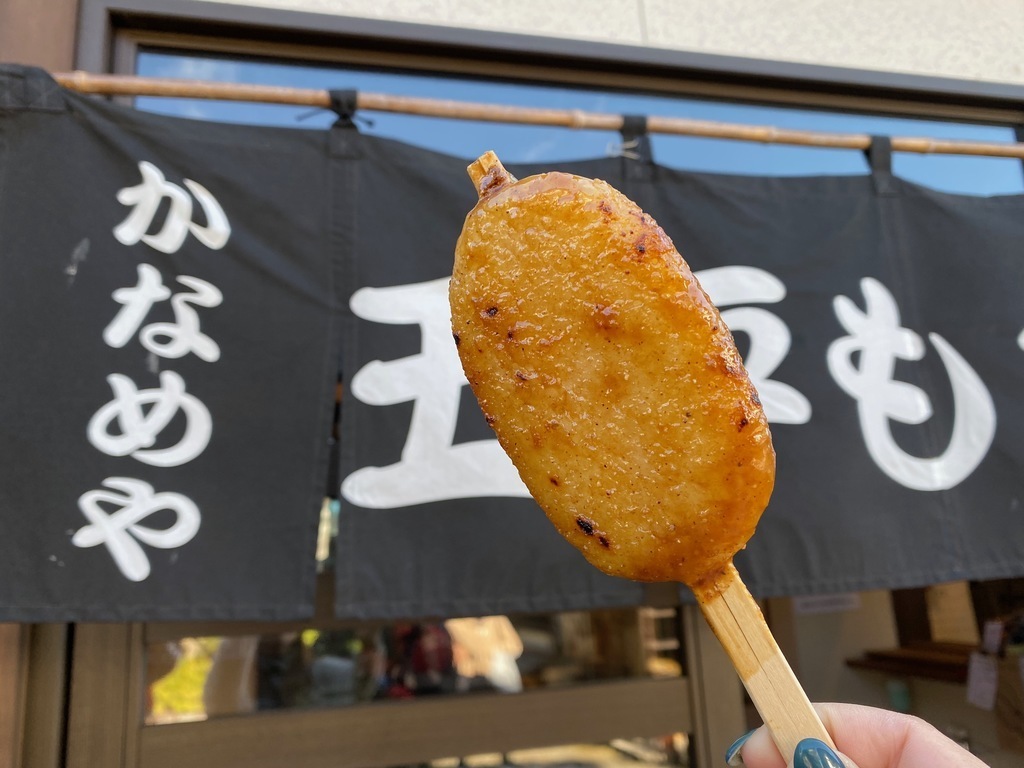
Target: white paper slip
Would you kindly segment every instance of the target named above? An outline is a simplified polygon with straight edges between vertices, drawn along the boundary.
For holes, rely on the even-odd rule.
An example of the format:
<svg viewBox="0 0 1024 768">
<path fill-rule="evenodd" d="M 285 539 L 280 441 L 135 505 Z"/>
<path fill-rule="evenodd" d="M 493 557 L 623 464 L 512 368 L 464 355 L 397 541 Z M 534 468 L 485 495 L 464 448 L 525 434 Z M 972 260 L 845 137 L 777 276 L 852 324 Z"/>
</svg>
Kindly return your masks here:
<svg viewBox="0 0 1024 768">
<path fill-rule="evenodd" d="M 1004 630 L 1004 622 L 996 620 L 988 620 L 984 624 L 982 643 L 982 650 L 990 654 L 998 654 L 1001 648 Z"/>
<path fill-rule="evenodd" d="M 793 597 L 792 601 L 794 612 L 799 615 L 804 615 L 847 612 L 858 610 L 861 605 L 860 595 L 856 593 L 831 594 Z"/>
<path fill-rule="evenodd" d="M 992 711 L 995 705 L 998 682 L 998 663 L 996 658 L 977 652 L 971 654 L 968 671 L 967 686 L 967 703 L 988 711 Z"/>
</svg>

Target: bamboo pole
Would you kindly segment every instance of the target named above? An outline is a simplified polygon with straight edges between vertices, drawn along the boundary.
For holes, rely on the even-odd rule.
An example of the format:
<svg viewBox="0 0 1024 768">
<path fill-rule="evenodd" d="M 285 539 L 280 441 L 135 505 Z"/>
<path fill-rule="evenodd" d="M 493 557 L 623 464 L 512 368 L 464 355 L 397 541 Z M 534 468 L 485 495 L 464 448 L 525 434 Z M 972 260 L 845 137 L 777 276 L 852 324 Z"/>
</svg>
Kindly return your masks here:
<svg viewBox="0 0 1024 768">
<path fill-rule="evenodd" d="M 88 94 L 173 97 L 255 102 L 329 108 L 330 98 L 328 91 L 285 87 L 112 75 L 98 75 L 77 71 L 52 75 L 65 88 Z M 541 108 L 528 108 L 482 103 L 400 96 L 359 91 L 357 95 L 357 110 L 398 113 L 471 120 L 614 131 L 621 130 L 623 118 L 617 114 Z M 647 122 L 648 133 L 695 136 L 773 144 L 865 150 L 871 145 L 871 135 L 860 133 L 818 132 L 667 117 L 651 116 Z M 892 151 L 928 154 L 986 156 L 1024 159 L 1024 143 L 979 142 L 915 137 L 892 137 Z"/>
</svg>

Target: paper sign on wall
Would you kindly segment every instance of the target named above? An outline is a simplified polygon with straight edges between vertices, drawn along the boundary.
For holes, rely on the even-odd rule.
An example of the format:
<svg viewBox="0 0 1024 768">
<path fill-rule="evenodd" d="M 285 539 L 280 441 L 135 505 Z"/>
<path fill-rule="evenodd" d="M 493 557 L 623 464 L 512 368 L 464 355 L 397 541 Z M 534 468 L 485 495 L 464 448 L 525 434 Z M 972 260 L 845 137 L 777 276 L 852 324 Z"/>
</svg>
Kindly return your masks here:
<svg viewBox="0 0 1024 768">
<path fill-rule="evenodd" d="M 986 711 L 992 711 L 995 706 L 998 683 L 998 660 L 994 657 L 976 652 L 971 654 L 968 670 L 967 689 L 967 702 Z"/>
</svg>

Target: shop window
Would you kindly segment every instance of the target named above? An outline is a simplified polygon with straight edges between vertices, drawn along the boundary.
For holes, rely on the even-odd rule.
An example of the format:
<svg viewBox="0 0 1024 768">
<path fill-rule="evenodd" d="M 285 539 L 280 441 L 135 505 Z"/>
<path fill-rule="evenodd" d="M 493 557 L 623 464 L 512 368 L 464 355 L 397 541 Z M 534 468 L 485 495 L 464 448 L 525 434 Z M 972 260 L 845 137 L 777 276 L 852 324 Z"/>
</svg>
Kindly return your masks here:
<svg viewBox="0 0 1024 768">
<path fill-rule="evenodd" d="M 635 678 L 681 678 L 677 609 L 640 608 L 508 617 L 494 616 L 359 625 L 333 630 L 311 629 L 253 635 L 191 637 L 147 642 L 145 722 L 153 726 L 271 710 L 328 706 L 341 707 L 380 701 L 396 701 L 478 693 L 513 693 L 592 682 Z"/>
</svg>

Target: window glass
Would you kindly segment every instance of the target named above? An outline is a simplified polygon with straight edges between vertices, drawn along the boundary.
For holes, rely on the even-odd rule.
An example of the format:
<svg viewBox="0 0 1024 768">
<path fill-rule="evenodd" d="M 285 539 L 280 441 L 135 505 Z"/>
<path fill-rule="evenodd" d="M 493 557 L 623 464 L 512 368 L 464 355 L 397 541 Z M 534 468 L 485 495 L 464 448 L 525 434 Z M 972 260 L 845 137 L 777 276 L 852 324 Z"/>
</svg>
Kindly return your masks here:
<svg viewBox="0 0 1024 768">
<path fill-rule="evenodd" d="M 509 617 L 491 616 L 374 625 L 369 623 L 334 631 L 311 629 L 276 634 L 221 637 L 186 637 L 173 642 L 149 643 L 146 649 L 146 724 L 157 725 L 269 710 L 331 706 L 486 692 L 512 693 L 602 680 L 681 677 L 677 609 L 642 608 Z"/>
<path fill-rule="evenodd" d="M 885 117 L 708 101 L 667 96 L 429 74 L 288 63 L 143 49 L 137 57 L 137 73 L 142 76 L 196 79 L 323 89 L 348 89 L 410 96 L 611 113 L 657 115 L 808 130 L 1006 142 L 1015 140 L 1010 127 Z M 369 134 L 385 136 L 464 158 L 474 157 L 491 148 L 507 162 L 555 162 L 620 152 L 621 138 L 613 132 L 455 120 L 385 113 L 368 113 L 360 129 Z M 858 151 L 776 145 L 656 134 L 651 138 L 657 163 L 693 171 L 769 175 L 856 174 L 867 172 L 864 156 Z M 1024 192 L 1022 162 L 1013 159 L 952 156 L 933 156 L 898 153 L 894 157 L 894 172 L 905 179 L 943 191 L 981 195 Z M 137 101 L 138 108 L 178 116 L 243 123 L 313 128 L 329 126 L 335 117 L 328 111 L 278 105 L 141 97 Z"/>
</svg>

